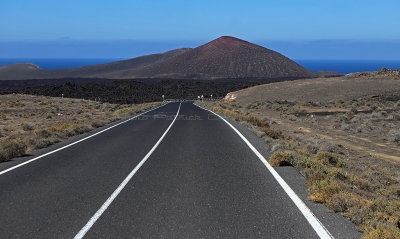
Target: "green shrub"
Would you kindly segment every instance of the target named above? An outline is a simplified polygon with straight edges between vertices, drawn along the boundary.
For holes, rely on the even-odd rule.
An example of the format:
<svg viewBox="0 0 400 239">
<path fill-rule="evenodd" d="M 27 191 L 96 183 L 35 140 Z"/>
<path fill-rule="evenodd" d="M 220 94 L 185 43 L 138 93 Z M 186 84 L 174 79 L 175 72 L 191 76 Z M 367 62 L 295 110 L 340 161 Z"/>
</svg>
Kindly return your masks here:
<svg viewBox="0 0 400 239">
<path fill-rule="evenodd" d="M 320 203 L 326 203 L 330 200 L 333 195 L 341 191 L 341 187 L 338 182 L 338 181 L 327 178 L 326 178 L 322 180 L 313 180 L 313 182 L 309 190 L 312 194 L 310 195 L 310 199 Z"/>
<path fill-rule="evenodd" d="M 0 149 L 1 153 L 0 154 L 0 161 L 7 161 L 13 158 L 17 157 L 22 156 L 25 154 L 27 147 L 27 146 L 24 142 L 17 140 L 7 140 L 1 144 Z"/>
<path fill-rule="evenodd" d="M 259 127 L 269 127 L 269 123 L 267 121 L 258 119 L 259 118 L 252 116 L 250 116 L 246 118 L 246 120 L 247 122 Z"/>
<path fill-rule="evenodd" d="M 73 136 L 77 134 L 76 133 L 73 129 L 69 128 L 65 129 L 61 131 L 56 132 L 56 135 L 61 138 L 68 138 Z"/>
<path fill-rule="evenodd" d="M 400 238 L 400 229 L 398 228 L 389 227 L 381 225 L 382 226 L 376 227 L 378 228 L 370 227 L 370 228 L 365 230 L 366 233 L 365 234 L 363 238 L 366 239 L 396 239 Z"/>
<path fill-rule="evenodd" d="M 35 131 L 36 135 L 40 138 L 48 138 L 53 135 L 52 134 L 50 131 L 49 131 L 45 129 L 43 129 Z"/>
<path fill-rule="evenodd" d="M 8 161 L 7 160 L 5 154 L 3 150 L 3 149 L 0 148 L 0 162 Z"/>
<path fill-rule="evenodd" d="M 35 138 L 30 140 L 30 142 L 34 149 L 38 149 L 45 148 L 49 146 L 57 143 L 61 141 L 57 138 L 53 137 L 50 138 Z"/>
<path fill-rule="evenodd" d="M 32 131 L 34 128 L 34 126 L 30 124 L 24 123 L 21 125 L 23 130 L 26 131 Z"/>
<path fill-rule="evenodd" d="M 269 137 L 273 139 L 283 139 L 284 137 L 281 131 L 279 130 L 274 129 L 270 128 L 262 128 L 261 131 L 263 132 Z"/>
<path fill-rule="evenodd" d="M 94 128 L 98 128 L 103 126 L 106 124 L 104 122 L 100 121 L 95 121 L 93 122 L 92 122 L 91 126 Z"/>
<path fill-rule="evenodd" d="M 400 238 L 400 187 L 398 181 L 398 176 L 389 173 L 378 167 L 374 168 L 367 168 L 349 163 L 348 167 L 344 160 L 339 157 L 335 154 L 330 152 L 313 152 L 302 149 L 306 146 L 296 139 L 291 137 L 278 130 L 274 129 L 267 124 L 263 125 L 256 117 L 236 110 L 232 110 L 233 105 L 221 105 L 211 108 L 214 112 L 222 114 L 233 119 L 245 121 L 260 128 L 268 136 L 274 139 L 285 140 L 284 151 L 276 152 L 270 157 L 269 162 L 274 167 L 278 166 L 291 165 L 295 166 L 306 178 L 309 187 L 310 199 L 320 203 L 326 204 L 329 208 L 335 212 L 339 212 L 351 220 L 360 229 L 364 231 L 364 238 L 383 238 L 390 239 Z M 400 143 L 400 136 L 399 130 L 393 128 L 387 135 L 388 142 Z M 355 109 L 354 108 L 352 113 L 342 115 L 338 122 L 356 122 Z M 387 114 L 383 112 L 372 114 L 372 117 L 379 119 L 385 119 Z M 249 104 L 246 108 L 253 109 L 255 105 Z M 337 104 L 341 105 L 345 103 L 341 101 Z"/>
<path fill-rule="evenodd" d="M 394 143 L 400 144 L 400 130 L 397 130 L 393 129 L 389 131 L 387 138 L 388 141 Z"/>
<path fill-rule="evenodd" d="M 5 130 L 0 129 L 0 138 L 3 137 L 7 136 L 5 135 L 7 134 L 3 131 Z"/>
<path fill-rule="evenodd" d="M 331 165 L 337 167 L 345 167 L 345 162 L 341 159 L 333 154 L 329 152 L 318 152 L 315 157 L 316 159 L 321 161 L 324 165 Z"/>
<path fill-rule="evenodd" d="M 90 131 L 91 129 L 92 128 L 87 125 L 81 125 L 76 127 L 75 126 L 74 130 L 76 133 L 77 134 L 82 134 Z"/>
<path fill-rule="evenodd" d="M 133 112 L 132 108 L 128 107 L 126 108 L 122 108 L 115 111 L 114 112 L 115 115 L 128 114 L 132 114 Z"/>
<path fill-rule="evenodd" d="M 343 191 L 341 191 L 333 195 L 329 199 L 327 203 L 330 208 L 335 212 L 341 212 L 341 213 L 345 212 L 351 208 L 352 208 L 360 204 L 360 198 L 356 195 L 352 193 Z"/>
</svg>

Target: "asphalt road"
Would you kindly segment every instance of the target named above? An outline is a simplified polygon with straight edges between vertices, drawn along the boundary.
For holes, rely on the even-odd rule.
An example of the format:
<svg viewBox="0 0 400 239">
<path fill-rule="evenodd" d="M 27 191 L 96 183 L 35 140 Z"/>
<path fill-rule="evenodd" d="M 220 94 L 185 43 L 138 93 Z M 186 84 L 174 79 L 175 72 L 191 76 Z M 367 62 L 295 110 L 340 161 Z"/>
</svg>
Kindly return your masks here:
<svg viewBox="0 0 400 239">
<path fill-rule="evenodd" d="M 211 113 L 188 102 L 168 104 L 127 122 L 73 145 L 0 175 L 0 238 L 107 238 L 319 238 L 317 231 L 299 208 L 293 201 L 260 159 L 239 135 L 225 122 Z"/>
</svg>

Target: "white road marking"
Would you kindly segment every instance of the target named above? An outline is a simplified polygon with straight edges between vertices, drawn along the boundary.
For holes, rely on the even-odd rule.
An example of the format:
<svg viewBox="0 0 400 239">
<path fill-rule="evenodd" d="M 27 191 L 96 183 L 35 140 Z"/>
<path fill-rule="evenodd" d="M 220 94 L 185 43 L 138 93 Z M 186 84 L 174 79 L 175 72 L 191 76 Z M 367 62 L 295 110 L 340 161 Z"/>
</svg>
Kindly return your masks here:
<svg viewBox="0 0 400 239">
<path fill-rule="evenodd" d="M 318 235 L 321 238 L 325 239 L 329 239 L 334 238 L 321 222 L 318 219 L 305 204 L 291 188 L 284 180 L 274 169 L 268 162 L 258 151 L 237 129 L 221 116 L 210 110 L 204 108 L 200 106 L 195 105 L 202 109 L 210 112 L 216 115 L 232 128 L 258 157 L 270 172 L 290 198 L 301 212 L 307 220 Z"/>
<path fill-rule="evenodd" d="M 147 113 L 159 108 L 165 105 L 165 104 L 162 105 L 147 111 L 128 119 L 124 121 L 107 128 L 96 133 L 79 140 L 67 145 L 52 151 L 39 156 L 29 160 L 22 163 L 9 168 L 0 172 L 0 176 L 1 175 L 13 170 L 30 163 L 44 157 L 52 154 L 59 151 L 72 146 L 83 141 L 102 133 L 111 129 L 119 125 L 123 124 L 140 116 Z"/>
<path fill-rule="evenodd" d="M 91 218 L 87 223 L 79 232 L 74 238 L 75 239 L 80 239 L 84 237 L 94 224 L 101 216 L 107 209 L 128 183 L 135 174 L 147 160 L 150 156 L 155 150 L 161 142 L 168 132 L 176 120 L 178 115 L 180 111 L 181 103 L 180 104 L 178 110 L 175 117 L 172 122 L 161 137 L 152 148 L 145 156 L 141 161 L 129 174 L 118 187 L 98 210 Z"/>
</svg>

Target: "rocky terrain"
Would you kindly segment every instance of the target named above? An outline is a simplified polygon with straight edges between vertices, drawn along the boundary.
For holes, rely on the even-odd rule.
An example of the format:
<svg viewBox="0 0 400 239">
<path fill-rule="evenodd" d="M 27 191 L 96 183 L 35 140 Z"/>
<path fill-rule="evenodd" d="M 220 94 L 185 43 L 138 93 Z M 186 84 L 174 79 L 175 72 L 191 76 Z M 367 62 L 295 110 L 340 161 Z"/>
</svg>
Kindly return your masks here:
<svg viewBox="0 0 400 239">
<path fill-rule="evenodd" d="M 76 135 L 84 133 L 112 122 L 146 110 L 161 104 L 161 102 L 141 104 L 137 105 L 127 105 L 103 103 L 88 100 L 47 97 L 39 96 L 12 94 L 10 95 L 0 95 L 0 162 L 9 160 L 15 157 L 21 156 L 38 149 L 47 147 Z"/>
<path fill-rule="evenodd" d="M 150 83 L 150 79 L 145 81 L 121 80 L 104 80 L 101 82 L 94 82 L 82 83 L 89 79 L 78 79 L 56 84 L 52 84 L 48 83 L 40 86 L 34 86 L 19 87 L 0 90 L 0 94 L 10 94 L 14 93 L 25 94 L 40 95 L 58 97 L 62 95 L 65 97 L 87 99 L 99 99 L 104 102 L 124 104 L 150 102 L 162 100 L 161 96 L 164 95 L 168 99 L 196 99 L 198 95 L 203 95 L 207 98 L 210 98 L 212 93 L 214 98 L 219 97 L 223 97 L 229 92 L 268 82 L 274 82 L 271 80 L 266 81 L 256 80 L 238 80 L 200 81 L 160 80 Z M 274 79 L 274 81 L 286 80 L 288 79 Z"/>
<path fill-rule="evenodd" d="M 217 112 L 242 122 L 265 140 L 267 148 L 274 153 L 269 162 L 274 166 L 294 166 L 306 177 L 309 185 L 310 199 L 325 204 L 335 212 L 341 212 L 365 232 L 365 238 L 400 238 L 400 100 L 400 88 L 399 71 L 383 69 L 377 72 L 366 72 L 349 74 L 343 77 L 324 79 L 309 79 L 255 86 L 228 94 L 223 101 L 216 103 L 205 103 L 203 104 Z"/>
<path fill-rule="evenodd" d="M 365 79 L 376 79 L 374 80 L 381 79 L 387 79 L 400 80 L 400 70 L 393 70 L 385 68 L 383 68 L 379 71 L 364 72 L 360 72 L 352 73 L 345 76 L 348 78 L 358 78 L 362 77 Z"/>
<path fill-rule="evenodd" d="M 389 96 L 392 95 L 396 97 L 400 89 L 400 82 L 398 77 L 399 71 L 386 70 L 385 68 L 377 72 L 365 72 L 348 74 L 342 77 L 306 79 L 297 81 L 286 82 L 282 82 L 266 85 L 261 85 L 251 88 L 242 90 L 228 94 L 226 100 L 235 100 L 241 103 L 248 103 L 256 101 L 283 100 L 300 102 L 302 103 L 313 102 L 333 102 L 341 100 L 345 101 L 355 99 L 364 96 L 374 97 L 381 95 Z"/>
</svg>

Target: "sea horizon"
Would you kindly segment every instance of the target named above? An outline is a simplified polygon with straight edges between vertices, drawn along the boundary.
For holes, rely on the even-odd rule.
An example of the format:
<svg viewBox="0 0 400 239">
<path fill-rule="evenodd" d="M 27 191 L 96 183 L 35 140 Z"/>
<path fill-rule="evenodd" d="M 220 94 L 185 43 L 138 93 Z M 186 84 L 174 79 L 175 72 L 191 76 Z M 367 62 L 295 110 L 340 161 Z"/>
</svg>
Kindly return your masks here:
<svg viewBox="0 0 400 239">
<path fill-rule="evenodd" d="M 323 59 L 294 59 L 295 62 L 312 71 L 334 71 L 345 74 L 356 72 L 371 71 L 378 71 L 382 68 L 395 69 L 400 70 L 400 60 L 355 60 Z M 103 64 L 117 61 L 131 59 L 129 58 L 0 58 L 0 66 L 21 63 L 31 63 L 36 65 L 43 69 L 61 69 L 79 67 L 98 64 Z"/>
</svg>

